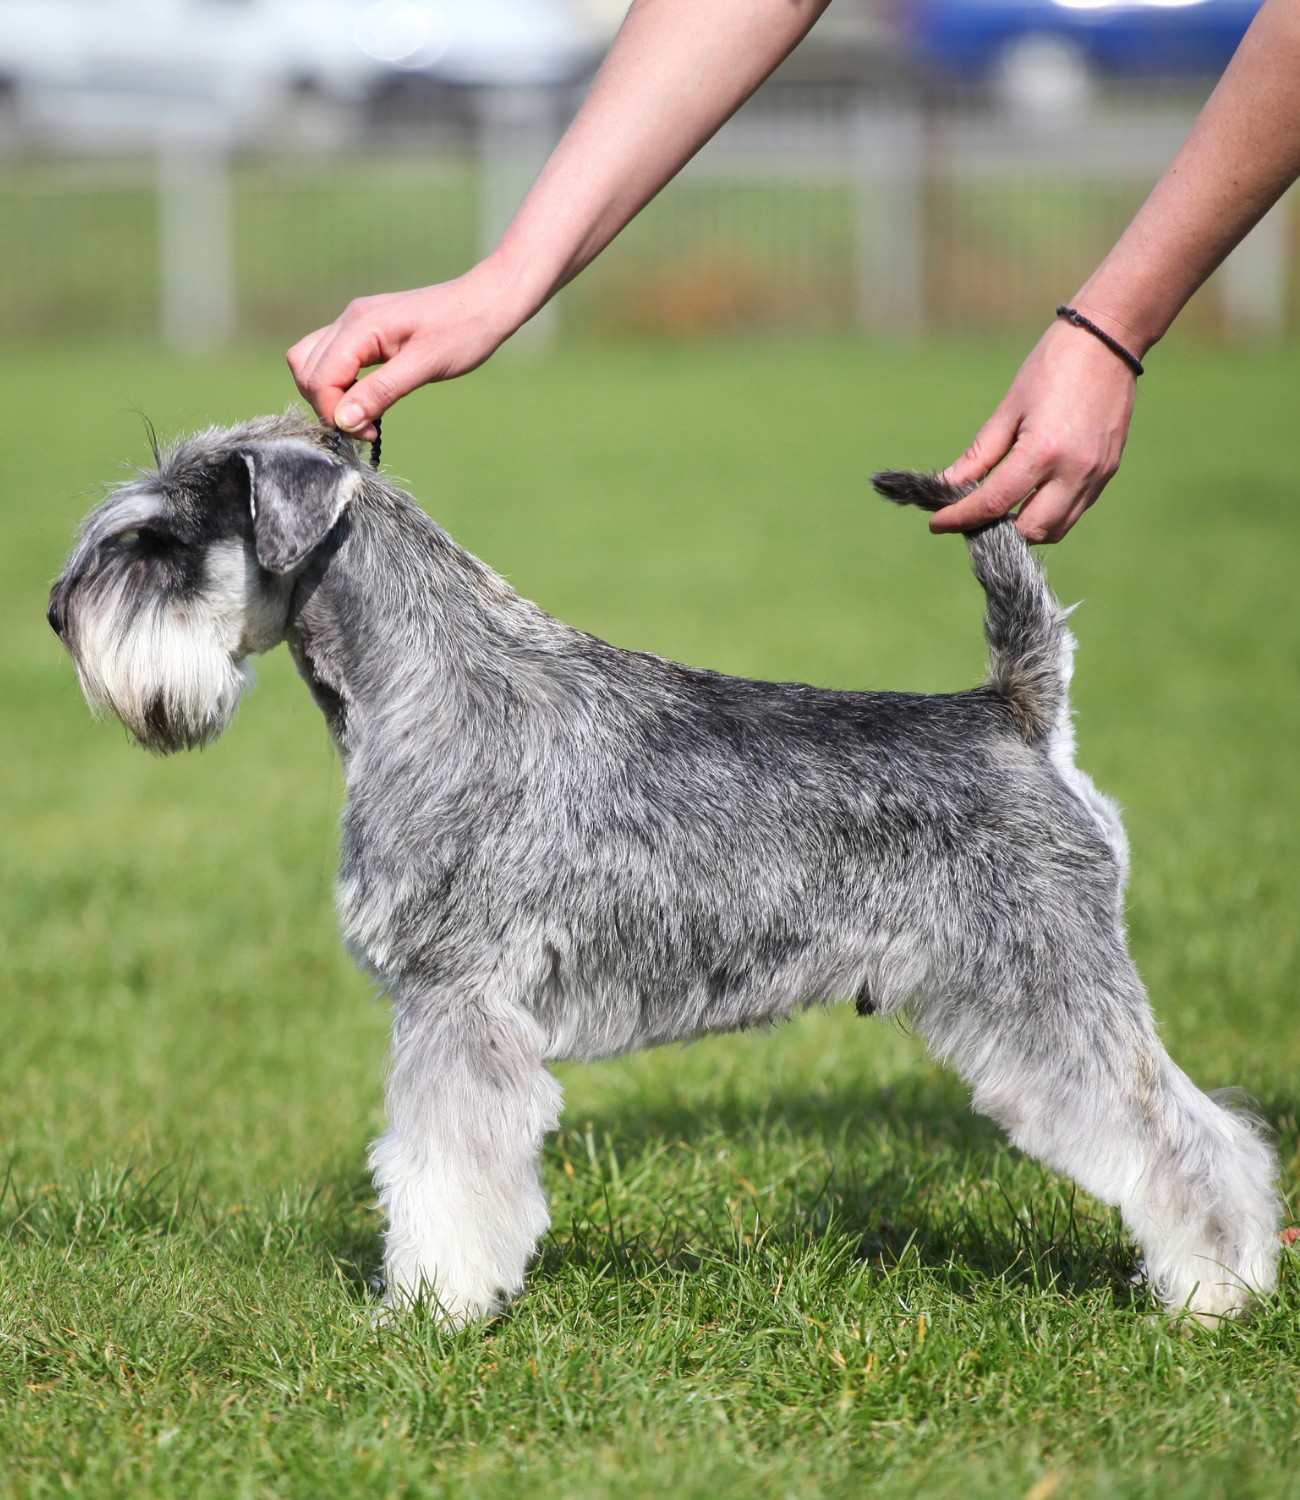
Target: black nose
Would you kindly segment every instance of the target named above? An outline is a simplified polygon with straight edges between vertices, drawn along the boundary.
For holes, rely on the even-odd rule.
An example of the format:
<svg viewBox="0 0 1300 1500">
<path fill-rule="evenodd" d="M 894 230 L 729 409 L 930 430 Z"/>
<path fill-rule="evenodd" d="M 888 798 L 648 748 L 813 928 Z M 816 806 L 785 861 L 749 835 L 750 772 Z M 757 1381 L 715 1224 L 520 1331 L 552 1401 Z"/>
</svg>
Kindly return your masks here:
<svg viewBox="0 0 1300 1500">
<path fill-rule="evenodd" d="M 47 620 L 56 635 L 62 638 L 66 624 L 65 613 L 57 593 L 51 595 L 51 600 L 47 612 Z"/>
</svg>

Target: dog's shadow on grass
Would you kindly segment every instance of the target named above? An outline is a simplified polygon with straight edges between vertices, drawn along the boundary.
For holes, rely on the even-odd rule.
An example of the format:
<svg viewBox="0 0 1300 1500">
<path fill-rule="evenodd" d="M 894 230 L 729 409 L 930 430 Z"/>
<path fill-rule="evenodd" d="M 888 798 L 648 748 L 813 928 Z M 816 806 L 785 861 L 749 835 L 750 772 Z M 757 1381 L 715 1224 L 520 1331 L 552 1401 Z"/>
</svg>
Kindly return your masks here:
<svg viewBox="0 0 1300 1500">
<path fill-rule="evenodd" d="M 793 1257 L 815 1242 L 848 1243 L 856 1259 L 889 1271 L 913 1266 L 958 1295 L 980 1296 L 990 1280 L 1027 1288 L 1049 1285 L 1074 1294 L 1110 1285 L 1119 1304 L 1132 1303 L 1135 1254 L 1115 1213 L 1009 1147 L 996 1125 L 971 1111 L 966 1090 L 954 1077 L 920 1074 L 874 1090 L 791 1090 L 768 1096 L 761 1106 L 738 1100 L 635 1101 L 561 1133 L 557 1150 L 586 1153 L 576 1192 L 596 1208 L 564 1215 L 574 1195 L 561 1186 L 556 1194 L 554 1224 L 534 1276 L 579 1266 L 585 1274 L 666 1278 L 724 1255 L 745 1256 L 754 1237 L 739 1231 L 745 1219 L 759 1226 L 765 1250 Z M 643 1200 L 641 1214 L 623 1212 L 625 1199 L 654 1194 L 625 1188 L 642 1160 L 665 1153 L 699 1165 L 685 1213 L 665 1198 L 653 1227 L 645 1227 L 654 1209 Z M 774 1136 L 779 1144 L 771 1156 L 794 1163 L 776 1183 L 753 1184 L 728 1162 L 754 1156 L 755 1143 Z M 609 1179 L 621 1159 L 618 1184 Z"/>
</svg>

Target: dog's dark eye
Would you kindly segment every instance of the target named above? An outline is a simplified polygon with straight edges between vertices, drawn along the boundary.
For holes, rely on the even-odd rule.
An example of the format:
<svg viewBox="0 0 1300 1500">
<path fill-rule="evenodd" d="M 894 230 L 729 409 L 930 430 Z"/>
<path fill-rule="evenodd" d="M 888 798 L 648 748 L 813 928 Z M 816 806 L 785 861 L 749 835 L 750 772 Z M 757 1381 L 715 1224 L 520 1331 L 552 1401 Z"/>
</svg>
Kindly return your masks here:
<svg viewBox="0 0 1300 1500">
<path fill-rule="evenodd" d="M 151 527 L 142 526 L 119 533 L 113 540 L 112 544 L 115 548 L 130 549 L 149 555 L 159 555 L 167 551 L 174 545 L 175 539 L 170 534 Z"/>
</svg>

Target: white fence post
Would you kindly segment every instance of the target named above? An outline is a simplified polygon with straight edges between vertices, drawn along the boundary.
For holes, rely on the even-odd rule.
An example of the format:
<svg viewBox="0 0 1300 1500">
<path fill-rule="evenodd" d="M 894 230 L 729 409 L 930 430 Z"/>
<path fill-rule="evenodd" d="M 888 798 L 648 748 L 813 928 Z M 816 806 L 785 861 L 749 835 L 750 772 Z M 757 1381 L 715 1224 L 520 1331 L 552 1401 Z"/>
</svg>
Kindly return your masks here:
<svg viewBox="0 0 1300 1500">
<path fill-rule="evenodd" d="M 190 355 L 206 352 L 229 340 L 236 326 L 229 152 L 223 144 L 182 139 L 159 142 L 157 150 L 161 323 L 163 340 L 168 348 Z"/>
<path fill-rule="evenodd" d="M 856 197 L 854 248 L 854 319 L 861 332 L 886 332 L 917 335 L 925 330 L 926 253 L 924 211 L 926 168 L 924 119 L 920 107 L 873 108 L 863 97 L 855 105 L 852 130 L 853 168 Z"/>
<path fill-rule="evenodd" d="M 481 256 L 494 249 L 549 155 L 555 136 L 555 95 L 542 87 L 500 87 L 481 88 L 478 95 L 478 139 L 480 170 L 478 239 Z M 553 302 L 542 308 L 512 339 L 508 347 L 540 349 L 553 339 L 559 322 Z"/>
<path fill-rule="evenodd" d="M 1218 289 L 1227 332 L 1233 338 L 1262 340 L 1281 339 L 1286 331 L 1288 264 L 1289 203 L 1285 197 L 1256 226 L 1224 263 L 1220 272 Z"/>
</svg>

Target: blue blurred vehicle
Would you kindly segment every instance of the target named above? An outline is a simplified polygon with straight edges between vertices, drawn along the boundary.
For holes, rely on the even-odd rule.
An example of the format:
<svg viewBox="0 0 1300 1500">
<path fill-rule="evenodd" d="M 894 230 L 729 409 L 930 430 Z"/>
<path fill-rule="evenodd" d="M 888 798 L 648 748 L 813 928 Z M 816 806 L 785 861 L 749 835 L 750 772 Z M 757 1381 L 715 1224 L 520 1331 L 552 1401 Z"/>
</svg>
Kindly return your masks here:
<svg viewBox="0 0 1300 1500">
<path fill-rule="evenodd" d="M 1262 0 L 905 0 L 901 17 L 910 55 L 923 68 L 957 79 L 996 83 L 1013 75 L 1027 57 L 1055 58 L 1058 69 L 1069 58 L 1083 76 L 1094 78 L 1167 78 L 1217 75 L 1225 67 Z"/>
</svg>

